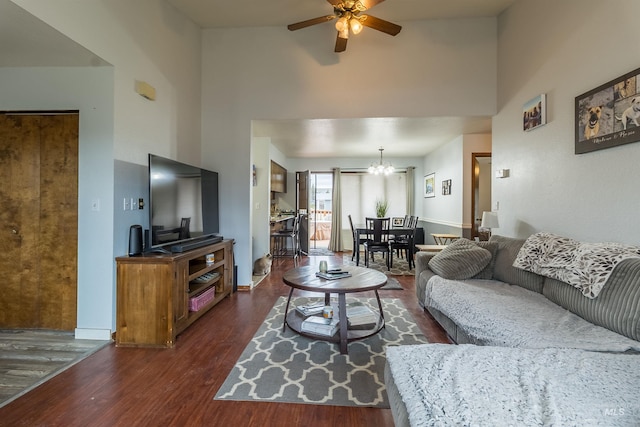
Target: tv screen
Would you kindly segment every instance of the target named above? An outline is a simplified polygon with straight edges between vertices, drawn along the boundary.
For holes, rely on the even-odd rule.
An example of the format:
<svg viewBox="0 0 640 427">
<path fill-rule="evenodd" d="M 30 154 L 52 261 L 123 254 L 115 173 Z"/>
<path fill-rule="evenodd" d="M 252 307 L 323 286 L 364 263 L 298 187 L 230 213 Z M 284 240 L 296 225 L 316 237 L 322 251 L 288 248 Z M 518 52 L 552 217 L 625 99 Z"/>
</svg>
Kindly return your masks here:
<svg viewBox="0 0 640 427">
<path fill-rule="evenodd" d="M 157 248 L 200 237 L 219 233 L 218 190 L 218 173 L 155 155 L 149 154 L 149 224 L 150 248 Z"/>
</svg>

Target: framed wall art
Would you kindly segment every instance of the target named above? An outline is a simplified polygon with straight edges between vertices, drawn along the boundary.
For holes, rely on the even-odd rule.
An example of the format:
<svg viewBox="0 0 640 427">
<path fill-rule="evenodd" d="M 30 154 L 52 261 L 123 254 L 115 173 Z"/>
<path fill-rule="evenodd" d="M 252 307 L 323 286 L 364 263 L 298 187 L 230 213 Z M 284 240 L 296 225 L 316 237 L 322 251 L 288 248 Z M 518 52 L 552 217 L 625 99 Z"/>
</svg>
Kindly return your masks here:
<svg viewBox="0 0 640 427">
<path fill-rule="evenodd" d="M 442 181 L 442 194 L 445 195 L 450 195 L 451 193 L 451 179 L 447 180 Z"/>
<path fill-rule="evenodd" d="M 523 107 L 523 131 L 529 131 L 546 124 L 546 94 L 542 94 L 525 103 Z"/>
<path fill-rule="evenodd" d="M 424 178 L 424 197 L 426 198 L 435 197 L 435 173 L 430 173 L 432 174 L 425 175 Z"/>
<path fill-rule="evenodd" d="M 639 68 L 606 83 L 575 98 L 575 154 L 581 154 L 634 142 L 640 141 L 640 68 Z"/>
</svg>

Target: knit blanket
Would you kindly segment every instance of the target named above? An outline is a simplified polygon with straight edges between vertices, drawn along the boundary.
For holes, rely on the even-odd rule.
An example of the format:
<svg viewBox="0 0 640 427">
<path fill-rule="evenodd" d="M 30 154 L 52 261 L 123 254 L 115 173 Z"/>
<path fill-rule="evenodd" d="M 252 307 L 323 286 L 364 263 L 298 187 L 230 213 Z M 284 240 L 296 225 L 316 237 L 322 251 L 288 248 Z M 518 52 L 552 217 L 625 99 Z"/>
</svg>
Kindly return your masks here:
<svg viewBox="0 0 640 427">
<path fill-rule="evenodd" d="M 460 281 L 433 276 L 429 279 L 426 289 L 426 306 L 435 308 L 449 318 L 477 344 L 492 346 L 525 347 L 534 348 L 557 347 L 579 348 L 585 350 L 617 352 L 623 352 L 631 350 L 640 351 L 640 342 L 631 339 L 590 322 L 552 302 L 541 294 L 530 291 L 518 286 L 495 281 L 473 279 Z"/>
<path fill-rule="evenodd" d="M 408 413 L 411 426 L 597 426 L 637 426 L 640 414 L 640 355 L 599 353 L 572 349 L 526 349 L 487 347 L 467 345 L 426 344 L 418 345 L 389 347 L 386 353 L 388 368 Z"/>
<path fill-rule="evenodd" d="M 579 289 L 583 295 L 591 299 L 596 298 L 604 286 L 617 264 L 621 261 L 628 258 L 640 258 L 640 247 L 615 243 L 586 243 L 549 233 L 535 233 L 527 239 L 521 248 L 514 262 L 513 266 L 567 283 Z"/>
</svg>

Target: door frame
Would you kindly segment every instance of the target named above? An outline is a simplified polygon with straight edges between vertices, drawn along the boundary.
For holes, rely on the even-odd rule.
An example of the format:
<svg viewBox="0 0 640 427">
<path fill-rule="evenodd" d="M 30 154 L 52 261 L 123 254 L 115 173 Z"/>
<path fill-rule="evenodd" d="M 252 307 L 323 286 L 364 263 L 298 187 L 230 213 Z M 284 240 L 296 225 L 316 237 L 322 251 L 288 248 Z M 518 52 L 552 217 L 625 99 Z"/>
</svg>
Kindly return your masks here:
<svg viewBox="0 0 640 427">
<path fill-rule="evenodd" d="M 477 197 L 478 187 L 478 180 L 480 172 L 477 166 L 479 158 L 492 158 L 492 152 L 483 152 L 475 153 L 471 153 L 471 217 L 470 215 L 471 220 L 470 239 L 473 240 L 477 237 L 479 237 L 478 227 L 476 223 L 476 207 L 478 203 Z M 490 205 L 491 207 L 492 202 L 491 200 Z M 491 199 L 491 192 L 490 197 Z"/>
</svg>

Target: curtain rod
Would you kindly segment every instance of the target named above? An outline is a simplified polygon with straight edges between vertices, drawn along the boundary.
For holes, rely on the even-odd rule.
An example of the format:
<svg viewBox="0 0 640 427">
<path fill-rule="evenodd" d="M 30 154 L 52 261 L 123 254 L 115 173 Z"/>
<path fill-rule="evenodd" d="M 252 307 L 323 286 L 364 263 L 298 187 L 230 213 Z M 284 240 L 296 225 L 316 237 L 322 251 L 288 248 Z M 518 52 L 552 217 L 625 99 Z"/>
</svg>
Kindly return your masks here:
<svg viewBox="0 0 640 427">
<path fill-rule="evenodd" d="M 368 168 L 339 168 L 341 169 L 341 173 L 357 173 L 368 172 Z M 398 168 L 400 169 L 395 169 L 393 173 L 406 173 L 407 168 Z"/>
</svg>

